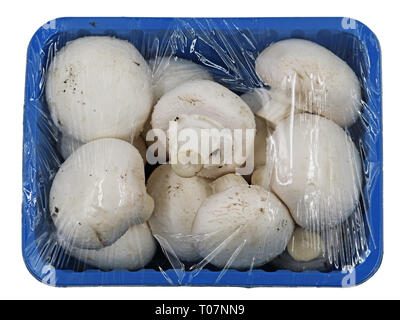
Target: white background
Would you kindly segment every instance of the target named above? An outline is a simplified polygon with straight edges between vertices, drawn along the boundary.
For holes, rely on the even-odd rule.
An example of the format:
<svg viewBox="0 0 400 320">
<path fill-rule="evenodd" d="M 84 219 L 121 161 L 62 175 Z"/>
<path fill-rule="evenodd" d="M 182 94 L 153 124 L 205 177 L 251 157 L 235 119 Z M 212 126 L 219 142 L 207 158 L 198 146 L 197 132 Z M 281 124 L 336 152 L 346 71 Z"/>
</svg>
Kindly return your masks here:
<svg viewBox="0 0 400 320">
<path fill-rule="evenodd" d="M 399 189 L 399 177 L 400 155 L 398 151 L 400 142 L 399 126 L 400 107 L 398 98 L 400 71 L 399 19 L 397 1 L 357 1 L 351 0 L 319 1 L 255 1 L 251 0 L 239 1 L 219 1 L 215 0 L 183 1 L 133 1 L 84 1 L 80 0 L 56 1 L 2 1 L 0 7 L 0 101 L 1 109 L 0 118 L 1 160 L 0 171 L 0 298 L 37 298 L 56 299 L 60 298 L 161 299 L 297 299 L 339 299 L 400 298 L 399 289 L 400 256 L 399 225 L 400 219 L 399 204 L 395 201 L 400 200 Z M 239 288 L 52 288 L 40 283 L 29 274 L 24 265 L 21 252 L 22 118 L 27 44 L 34 32 L 46 21 L 63 16 L 224 16 L 259 16 L 346 16 L 361 20 L 373 30 L 380 40 L 383 56 L 384 119 L 385 221 L 385 253 L 382 266 L 375 276 L 363 285 L 350 289 L 272 288 L 243 289 Z"/>
</svg>

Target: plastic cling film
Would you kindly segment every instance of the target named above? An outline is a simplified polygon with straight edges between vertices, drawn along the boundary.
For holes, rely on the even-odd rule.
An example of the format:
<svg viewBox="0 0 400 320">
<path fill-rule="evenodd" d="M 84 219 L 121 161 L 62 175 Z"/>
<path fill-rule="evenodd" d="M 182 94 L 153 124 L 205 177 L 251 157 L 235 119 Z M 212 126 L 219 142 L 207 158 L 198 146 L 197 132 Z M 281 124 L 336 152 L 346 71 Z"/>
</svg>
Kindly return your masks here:
<svg viewBox="0 0 400 320">
<path fill-rule="evenodd" d="M 380 49 L 375 35 L 363 24 L 354 20 L 351 28 L 343 28 L 343 18 L 211 18 L 64 18 L 54 20 L 40 28 L 33 37 L 28 49 L 24 114 L 23 221 L 23 254 L 27 267 L 37 279 L 54 286 L 116 285 L 346 286 L 363 282 L 377 270 L 382 257 L 382 127 Z"/>
</svg>

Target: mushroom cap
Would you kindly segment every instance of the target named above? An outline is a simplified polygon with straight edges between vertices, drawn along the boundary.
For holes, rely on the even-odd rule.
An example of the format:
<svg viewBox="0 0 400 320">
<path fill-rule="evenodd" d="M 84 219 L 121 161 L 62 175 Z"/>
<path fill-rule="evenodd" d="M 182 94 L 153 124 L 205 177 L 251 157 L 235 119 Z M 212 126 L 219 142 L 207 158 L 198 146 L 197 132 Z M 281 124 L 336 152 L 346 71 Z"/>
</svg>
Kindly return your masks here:
<svg viewBox="0 0 400 320">
<path fill-rule="evenodd" d="M 61 136 L 59 140 L 59 146 L 58 146 L 61 154 L 64 159 L 66 159 L 77 149 L 84 144 L 84 143 L 76 139 L 69 135 L 65 134 L 61 134 Z M 146 153 L 147 147 L 142 137 L 138 135 L 134 140 L 132 144 L 139 152 L 143 159 L 144 164 L 146 164 Z"/>
<path fill-rule="evenodd" d="M 155 208 L 152 216 L 149 221 L 149 224 L 155 237 L 162 242 L 161 245 L 166 241 L 168 247 L 163 247 L 167 252 L 174 254 L 181 260 L 189 262 L 199 260 L 199 257 L 194 247 L 194 242 L 191 232 L 192 225 L 198 210 L 201 204 L 211 193 L 211 189 L 207 180 L 199 177 L 183 178 L 175 174 L 170 165 L 166 164 L 156 168 L 149 178 L 147 186 L 148 193 L 154 198 Z M 174 253 L 169 252 L 171 247 Z"/>
<path fill-rule="evenodd" d="M 212 195 L 205 200 L 199 209 L 193 227 L 193 234 L 196 239 L 196 246 L 201 256 L 207 261 L 220 268 L 248 269 L 264 265 L 284 251 L 294 229 L 294 224 L 288 210 L 275 195 L 258 186 L 236 185 L 220 193 Z"/>
<path fill-rule="evenodd" d="M 207 165 L 203 166 L 203 169 L 196 175 L 207 179 L 216 179 L 227 174 L 234 173 L 238 167 L 238 165 L 234 163 L 232 164 L 223 164 L 219 166 Z"/>
<path fill-rule="evenodd" d="M 152 259 L 156 251 L 156 243 L 147 224 L 132 225 L 126 233 L 119 238 L 116 242 L 109 246 L 98 250 L 81 249 L 64 242 L 61 243 L 69 254 L 81 261 L 100 269 L 111 270 L 135 270 L 140 269 L 147 265 Z"/>
<path fill-rule="evenodd" d="M 152 59 L 148 62 L 153 74 L 153 89 L 155 101 L 157 101 L 166 93 L 180 85 L 189 81 L 196 80 L 212 80 L 211 74 L 202 66 L 188 60 L 176 57 L 162 57 L 160 58 Z"/>
<path fill-rule="evenodd" d="M 161 129 L 165 131 L 168 129 L 169 121 L 173 121 L 178 115 L 198 115 L 210 118 L 219 123 L 223 128 L 236 129 L 245 129 L 250 128 L 255 129 L 255 123 L 254 116 L 251 110 L 241 98 L 231 91 L 219 84 L 215 82 L 207 80 L 193 80 L 185 83 L 166 93 L 158 102 L 155 106 L 152 116 L 152 127 Z"/>
<path fill-rule="evenodd" d="M 288 118 L 280 122 L 268 142 L 267 166 L 272 166 L 271 188 L 288 207 L 295 221 L 304 228 L 315 231 L 319 231 L 327 226 L 333 226 L 348 218 L 358 204 L 362 180 L 360 155 L 353 142 L 343 129 L 332 121 L 316 115 L 306 114 L 297 114 L 293 119 Z"/>
<path fill-rule="evenodd" d="M 327 49 L 313 42 L 299 39 L 289 39 L 274 43 L 265 49 L 256 60 L 256 72 L 262 80 L 273 88 L 286 90 L 290 96 L 293 86 L 301 102 L 296 107 L 306 111 L 322 115 L 334 121 L 343 128 L 352 124 L 358 118 L 361 105 L 361 89 L 359 81 L 353 70 L 344 61 Z"/>
<path fill-rule="evenodd" d="M 149 213 L 145 209 L 151 210 L 145 186 L 144 168 L 142 159 L 137 149 L 127 142 L 118 139 L 108 138 L 93 141 L 84 145 L 75 151 L 61 166 L 54 179 L 50 192 L 50 205 L 51 215 L 59 237 L 68 242 L 73 242 L 76 247 L 87 249 L 99 249 L 112 244 L 126 232 L 132 224 L 144 223 L 149 217 Z"/>
<path fill-rule="evenodd" d="M 210 183 L 210 186 L 212 190 L 212 193 L 215 194 L 226 190 L 236 185 L 244 185 L 248 186 L 248 185 L 247 181 L 243 178 L 243 176 L 231 173 L 230 173 L 216 179 Z"/>
<path fill-rule="evenodd" d="M 249 129 L 255 129 L 255 123 L 254 116 L 250 109 L 241 98 L 229 90 L 215 82 L 207 80 L 194 80 L 183 84 L 163 95 L 155 106 L 152 116 L 152 128 L 155 128 L 167 131 L 169 127 L 169 121 L 186 122 L 182 127 L 189 128 L 190 121 L 196 129 L 208 128 L 212 126 L 229 130 L 238 129 L 244 130 Z M 235 157 L 236 163 L 224 164 L 222 168 L 217 165 L 206 166 L 198 175 L 210 178 L 214 178 L 233 171 L 245 162 L 246 157 Z M 235 150 L 236 143 L 246 144 L 241 149 L 250 150 L 253 146 L 254 140 L 250 139 L 244 139 L 239 141 L 236 139 L 233 144 Z"/>
<path fill-rule="evenodd" d="M 86 142 L 99 138 L 113 137 L 127 140 L 140 134 L 144 124 L 150 113 L 153 99 L 151 83 L 151 74 L 146 62 L 137 49 L 127 41 L 103 36 L 91 36 L 77 39 L 69 42 L 55 55 L 48 72 L 46 84 L 46 97 L 52 118 L 54 122 L 62 132 L 68 134 L 81 141 Z"/>
</svg>

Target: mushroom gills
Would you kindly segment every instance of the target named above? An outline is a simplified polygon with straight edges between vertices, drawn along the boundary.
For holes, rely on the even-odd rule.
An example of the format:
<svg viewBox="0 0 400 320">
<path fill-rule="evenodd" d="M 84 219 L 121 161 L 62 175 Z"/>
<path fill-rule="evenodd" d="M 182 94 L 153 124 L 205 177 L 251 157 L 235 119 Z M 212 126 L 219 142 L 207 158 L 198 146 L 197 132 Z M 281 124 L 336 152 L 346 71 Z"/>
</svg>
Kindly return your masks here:
<svg viewBox="0 0 400 320">
<path fill-rule="evenodd" d="M 189 115 L 182 114 L 176 117 L 174 121 L 177 125 L 177 132 L 172 133 L 172 127 L 168 132 L 170 156 L 170 162 L 175 173 L 183 177 L 190 177 L 194 176 L 202 170 L 205 163 L 208 167 L 213 166 L 220 166 L 223 161 L 220 157 L 224 155 L 220 151 L 224 146 L 225 141 L 221 142 L 221 137 L 220 133 L 223 128 L 221 124 L 208 117 L 202 115 L 194 114 Z M 181 142 L 181 135 L 185 135 L 185 137 L 189 137 L 189 142 L 185 141 Z M 203 138 L 204 134 L 208 138 L 206 142 Z M 217 156 L 220 156 L 219 161 L 216 162 Z M 205 141 L 206 145 L 202 145 Z"/>
<path fill-rule="evenodd" d="M 194 174 L 207 178 L 214 179 L 224 174 L 233 172 L 244 164 L 248 154 L 244 155 L 239 151 L 254 148 L 254 136 L 246 137 L 247 139 L 235 138 L 235 130 L 242 132 L 255 131 L 255 124 L 254 115 L 244 101 L 238 96 L 221 85 L 215 82 L 207 80 L 193 80 L 180 85 L 163 95 L 154 107 L 151 123 L 152 128 L 163 130 L 172 144 L 167 146 L 169 157 L 174 156 L 172 164 L 178 164 L 176 157 L 181 146 L 192 152 L 195 159 L 201 154 L 203 168 L 197 174 L 198 168 L 187 171 L 189 176 Z M 223 135 L 223 141 L 228 139 L 225 145 L 215 148 L 209 145 L 200 150 L 186 144 L 178 146 L 178 142 L 170 133 L 171 121 L 175 121 L 181 133 L 185 128 L 194 130 L 197 135 L 196 144 L 200 140 L 202 128 L 209 129 L 209 139 L 221 141 Z M 225 148 L 232 152 L 232 157 L 228 158 L 225 154 Z M 186 153 L 182 153 L 181 157 L 185 157 Z M 185 172 L 187 168 L 182 171 Z"/>
</svg>

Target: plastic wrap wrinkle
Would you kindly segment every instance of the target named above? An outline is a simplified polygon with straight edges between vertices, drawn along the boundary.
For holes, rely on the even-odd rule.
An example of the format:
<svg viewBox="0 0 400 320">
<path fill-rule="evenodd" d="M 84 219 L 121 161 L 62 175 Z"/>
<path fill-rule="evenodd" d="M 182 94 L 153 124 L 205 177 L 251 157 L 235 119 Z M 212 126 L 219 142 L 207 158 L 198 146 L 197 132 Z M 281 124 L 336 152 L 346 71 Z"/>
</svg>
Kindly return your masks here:
<svg viewBox="0 0 400 320">
<path fill-rule="evenodd" d="M 23 254 L 28 269 L 39 281 L 57 286 L 119 285 L 345 286 L 345 277 L 354 274 L 357 284 L 365 281 L 378 269 L 382 256 L 382 120 L 380 47 L 376 36 L 358 20 L 349 28 L 341 18 L 73 18 L 60 18 L 43 25 L 34 35 L 28 48 L 24 113 L 23 170 Z M 167 120 L 183 121 L 197 132 L 208 128 L 254 129 L 256 123 L 262 137 L 256 135 L 255 166 L 245 179 L 261 185 L 253 186 L 234 178 L 223 179 L 213 195 L 213 180 L 253 163 L 251 157 L 243 157 L 235 164 L 206 164 L 189 178 L 180 177 L 170 164 L 151 165 L 144 155 L 144 143 L 139 141 L 155 123 L 154 113 L 170 114 L 173 106 L 163 102 L 176 91 L 180 113 Z M 324 244 L 318 251 L 306 253 L 302 262 L 301 252 L 291 255 L 286 245 L 298 225 L 316 233 Z M 158 148 L 171 163 L 170 143 Z M 228 194 L 234 201 L 225 207 L 217 202 Z M 122 151 L 108 143 L 111 137 L 129 151 Z M 182 100 L 182 88 L 192 86 L 193 93 Z M 219 115 L 222 103 L 213 104 L 212 99 L 228 102 L 225 111 Z M 85 150 L 96 144 L 101 147 L 85 155 Z M 75 53 L 68 55 L 68 48 L 78 47 Z M 108 49 L 91 51 L 98 45 Z M 155 209 L 147 199 L 152 196 Z M 152 142 L 146 141 L 148 152 Z M 257 168 L 257 176 L 250 177 Z"/>
</svg>

